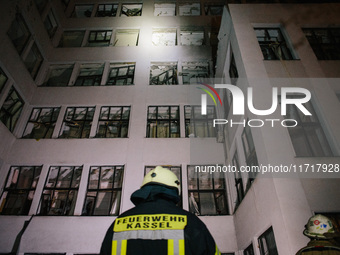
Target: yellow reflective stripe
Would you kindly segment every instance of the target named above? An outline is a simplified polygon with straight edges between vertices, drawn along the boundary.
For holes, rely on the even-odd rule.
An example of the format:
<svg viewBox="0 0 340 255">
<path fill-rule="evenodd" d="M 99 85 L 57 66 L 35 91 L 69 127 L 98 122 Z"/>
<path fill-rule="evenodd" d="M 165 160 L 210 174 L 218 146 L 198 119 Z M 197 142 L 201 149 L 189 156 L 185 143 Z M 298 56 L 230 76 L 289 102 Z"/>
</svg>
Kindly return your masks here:
<svg viewBox="0 0 340 255">
<path fill-rule="evenodd" d="M 183 239 L 180 239 L 179 242 L 179 255 L 184 255 L 185 253 L 185 243 Z"/>
<path fill-rule="evenodd" d="M 122 240 L 121 243 L 121 255 L 126 255 L 127 247 L 127 240 Z"/>
<path fill-rule="evenodd" d="M 168 243 L 167 248 L 168 246 L 168 253 L 166 254 L 170 255 L 174 255 L 174 240 L 172 239 L 168 239 Z"/>
<path fill-rule="evenodd" d="M 112 241 L 112 246 L 111 255 L 116 255 L 117 253 L 117 241 L 115 240 Z"/>
<path fill-rule="evenodd" d="M 215 253 L 215 255 L 221 255 L 221 254 L 217 246 L 218 245 L 214 245 L 216 246 Z"/>
</svg>

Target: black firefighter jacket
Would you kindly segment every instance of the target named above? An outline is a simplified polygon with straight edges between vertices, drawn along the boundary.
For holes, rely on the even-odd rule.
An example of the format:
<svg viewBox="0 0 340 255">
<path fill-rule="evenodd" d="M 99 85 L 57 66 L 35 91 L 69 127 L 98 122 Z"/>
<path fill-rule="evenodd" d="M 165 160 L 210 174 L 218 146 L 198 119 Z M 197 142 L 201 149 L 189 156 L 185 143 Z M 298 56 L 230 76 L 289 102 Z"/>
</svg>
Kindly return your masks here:
<svg viewBox="0 0 340 255">
<path fill-rule="evenodd" d="M 171 193 L 173 190 L 156 185 L 151 186 L 146 186 L 136 192 L 131 196 L 131 200 L 137 206 L 118 216 L 109 228 L 103 241 L 100 254 L 103 255 L 113 255 L 117 254 L 124 255 L 188 255 L 209 255 L 220 254 L 213 238 L 203 222 L 196 216 L 176 206 L 177 199 Z"/>
</svg>

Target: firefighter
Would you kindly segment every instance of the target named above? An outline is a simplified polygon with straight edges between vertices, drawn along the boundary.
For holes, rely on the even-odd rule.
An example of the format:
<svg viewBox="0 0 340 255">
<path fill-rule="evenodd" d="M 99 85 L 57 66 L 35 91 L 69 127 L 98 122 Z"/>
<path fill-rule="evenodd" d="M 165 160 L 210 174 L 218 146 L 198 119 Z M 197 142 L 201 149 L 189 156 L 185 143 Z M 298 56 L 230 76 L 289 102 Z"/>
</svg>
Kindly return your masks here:
<svg viewBox="0 0 340 255">
<path fill-rule="evenodd" d="M 307 246 L 299 250 L 295 255 L 340 255 L 340 248 L 334 239 L 334 238 L 338 236 L 335 232 L 331 220 L 320 214 L 316 214 L 318 215 L 313 216 L 309 219 L 304 231 L 303 234 L 311 239 Z"/>
<path fill-rule="evenodd" d="M 182 209 L 176 205 L 180 199 L 180 183 L 176 175 L 169 170 L 158 165 L 146 175 L 140 189 L 134 192 L 131 196 L 131 201 L 134 203 L 135 207 L 118 216 L 109 228 L 102 243 L 100 255 L 113 255 L 117 254 L 124 255 L 161 255 L 165 254 L 182 255 L 209 255 L 220 254 L 213 238 L 203 222 L 195 215 Z"/>
</svg>

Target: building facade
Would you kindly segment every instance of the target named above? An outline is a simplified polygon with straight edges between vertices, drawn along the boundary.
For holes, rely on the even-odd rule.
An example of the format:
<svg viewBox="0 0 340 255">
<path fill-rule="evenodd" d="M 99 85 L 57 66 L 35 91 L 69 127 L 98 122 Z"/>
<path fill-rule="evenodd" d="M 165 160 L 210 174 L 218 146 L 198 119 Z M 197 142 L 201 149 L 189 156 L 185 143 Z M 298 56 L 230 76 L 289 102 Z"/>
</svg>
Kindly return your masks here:
<svg viewBox="0 0 340 255">
<path fill-rule="evenodd" d="M 229 4 L 223 1 L 98 1 L 18 0 L 1 2 L 0 51 L 0 189 L 0 253 L 39 254 L 98 254 L 106 230 L 118 214 L 132 207 L 129 196 L 141 185 L 144 175 L 156 165 L 166 166 L 177 174 L 181 181 L 182 199 L 179 205 L 197 215 L 206 223 L 223 254 L 294 254 L 308 242 L 302 233 L 309 216 L 322 212 L 338 222 L 340 210 L 339 172 L 340 136 L 339 102 L 340 88 L 338 81 L 340 75 L 339 24 L 339 4 Z M 252 86 L 254 109 L 268 109 L 273 99 L 273 86 L 279 91 L 275 98 L 282 97 L 282 88 L 302 87 L 311 92 L 312 98 L 305 105 L 313 117 L 303 116 L 297 107 L 288 107 L 286 117 L 280 114 L 281 101 L 277 100 L 277 110 L 267 118 L 276 120 L 268 123 L 265 117 L 256 115 L 248 106 L 242 115 L 232 113 L 235 108 L 229 90 L 217 87 L 223 107 L 214 107 L 210 101 L 204 116 L 200 99 L 203 84 L 233 84 L 247 95 L 247 88 Z M 239 169 L 243 166 L 304 166 L 308 165 L 334 168 L 330 175 L 297 175 L 263 176 L 244 172 L 207 171 L 208 166 L 230 166 Z M 296 127 L 289 128 L 293 119 L 299 119 Z M 215 119 L 223 120 L 224 125 L 213 125 Z"/>
</svg>

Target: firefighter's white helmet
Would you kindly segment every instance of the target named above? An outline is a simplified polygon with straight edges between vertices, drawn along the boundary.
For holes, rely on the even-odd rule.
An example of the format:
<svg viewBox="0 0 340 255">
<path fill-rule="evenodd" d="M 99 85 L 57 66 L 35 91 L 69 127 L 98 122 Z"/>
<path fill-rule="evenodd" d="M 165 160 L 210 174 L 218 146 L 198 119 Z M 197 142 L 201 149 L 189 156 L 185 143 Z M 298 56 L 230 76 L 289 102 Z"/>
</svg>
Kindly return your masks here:
<svg viewBox="0 0 340 255">
<path fill-rule="evenodd" d="M 323 215 L 319 214 L 316 215 L 311 217 L 308 222 L 305 226 L 304 235 L 305 235 L 311 238 L 320 239 L 329 239 L 323 234 L 328 233 L 334 233 L 334 230 L 333 225 L 330 219 Z"/>
</svg>

